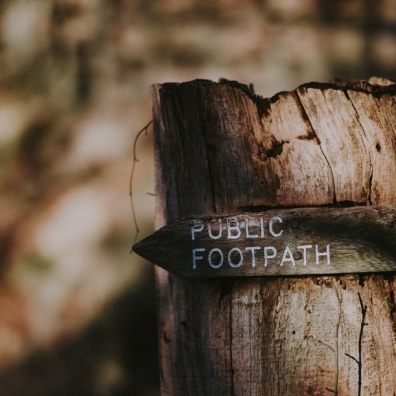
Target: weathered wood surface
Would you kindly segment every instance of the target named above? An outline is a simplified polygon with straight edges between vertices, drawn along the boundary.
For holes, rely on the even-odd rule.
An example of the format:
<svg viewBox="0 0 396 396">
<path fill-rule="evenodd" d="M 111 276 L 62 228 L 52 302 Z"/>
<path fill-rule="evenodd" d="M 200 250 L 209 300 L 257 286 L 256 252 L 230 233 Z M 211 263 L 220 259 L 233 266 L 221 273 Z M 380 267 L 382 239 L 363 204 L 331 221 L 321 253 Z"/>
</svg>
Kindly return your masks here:
<svg viewBox="0 0 396 396">
<path fill-rule="evenodd" d="M 246 210 L 258 210 L 262 207 L 298 207 L 338 204 L 396 205 L 396 131 L 395 86 L 374 86 L 364 82 L 356 84 L 306 84 L 292 92 L 281 93 L 270 99 L 258 98 L 245 86 L 236 83 L 197 81 L 189 83 L 156 85 L 152 88 L 157 176 L 157 228 L 180 218 L 206 214 L 221 215 Z M 158 295 L 162 395 L 393 395 L 396 390 L 396 283 L 394 274 L 305 277 L 299 278 L 181 279 L 158 267 L 156 271 Z"/>
<path fill-rule="evenodd" d="M 364 206 L 344 208 L 307 208 L 270 210 L 256 213 L 249 212 L 225 217 L 207 217 L 178 220 L 171 224 L 162 228 L 134 246 L 134 251 L 150 261 L 179 276 L 194 277 L 260 276 L 359 273 L 396 271 L 396 206 Z"/>
</svg>

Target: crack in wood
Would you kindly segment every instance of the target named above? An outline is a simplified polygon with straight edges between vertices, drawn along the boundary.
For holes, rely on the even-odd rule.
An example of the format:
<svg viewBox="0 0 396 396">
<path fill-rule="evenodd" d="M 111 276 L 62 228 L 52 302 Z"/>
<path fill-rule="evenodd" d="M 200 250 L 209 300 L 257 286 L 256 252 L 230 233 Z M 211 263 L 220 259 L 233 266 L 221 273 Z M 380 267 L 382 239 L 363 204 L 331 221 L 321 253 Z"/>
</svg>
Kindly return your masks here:
<svg viewBox="0 0 396 396">
<path fill-rule="evenodd" d="M 335 178 L 333 170 L 329 160 L 325 154 L 319 138 L 317 134 L 310 118 L 302 102 L 300 95 L 296 89 L 295 94 L 295 96 L 300 107 L 301 113 L 303 117 L 307 122 L 310 128 L 310 135 L 312 132 L 316 138 L 319 148 L 329 168 L 332 180 L 333 192 L 333 204 L 337 203 L 337 198 L 336 189 Z"/>
<path fill-rule="evenodd" d="M 199 119 L 203 132 L 206 159 L 208 174 L 210 188 L 212 201 L 212 208 L 214 213 L 217 213 L 216 195 L 215 188 L 215 182 L 214 177 L 213 166 L 210 158 L 209 151 L 210 147 L 209 142 L 209 138 L 207 132 L 207 130 L 203 127 L 204 123 L 201 116 L 203 113 L 202 109 L 199 109 L 198 114 Z"/>
<path fill-rule="evenodd" d="M 381 114 L 383 118 L 387 120 L 389 124 L 391 129 L 392 129 L 393 133 L 395 139 L 393 143 L 394 147 L 396 144 L 396 124 L 395 122 L 396 120 L 392 120 L 392 119 L 386 111 L 385 113 L 380 105 L 379 107 L 378 100 L 375 100 L 375 104 L 378 112 L 379 113 Z M 383 128 L 385 129 L 386 126 L 382 123 L 382 119 L 380 117 L 380 121 Z"/>
<path fill-rule="evenodd" d="M 324 389 L 332 393 L 336 394 L 338 393 L 334 390 L 327 387 Z"/>
<path fill-rule="evenodd" d="M 353 360 L 360 366 L 359 360 L 350 354 L 349 353 L 345 353 L 345 355 Z"/>
<path fill-rule="evenodd" d="M 345 96 L 350 103 L 354 111 L 356 118 L 357 121 L 363 133 L 364 139 L 362 139 L 362 141 L 370 161 L 370 172 L 368 182 L 368 192 L 367 201 L 368 205 L 372 205 L 372 185 L 373 181 L 374 167 L 372 155 L 369 145 L 367 134 L 365 128 L 364 129 L 362 122 L 361 124 L 359 113 L 353 101 L 350 97 L 347 90 L 344 91 Z"/>
<path fill-rule="evenodd" d="M 360 293 L 358 293 L 359 300 L 362 314 L 362 318 L 361 323 L 359 335 L 359 373 L 358 392 L 358 396 L 362 395 L 361 394 L 362 384 L 362 368 L 363 364 L 362 359 L 362 343 L 364 327 L 368 325 L 365 321 L 367 310 L 367 305 L 364 305 Z"/>
<path fill-rule="evenodd" d="M 339 309 L 338 320 L 336 326 L 336 366 L 335 387 L 335 394 L 338 395 L 339 375 L 339 344 L 340 332 L 340 328 L 342 313 L 342 293 L 341 295 L 337 288 L 335 290 L 337 299 L 339 304 Z"/>
<path fill-rule="evenodd" d="M 368 325 L 365 321 L 366 316 L 367 312 L 367 305 L 364 305 L 363 302 L 362 298 L 359 292 L 358 293 L 359 302 L 360 306 L 362 315 L 360 326 L 358 344 L 358 358 L 355 357 L 348 353 L 345 353 L 345 355 L 354 361 L 358 366 L 358 396 L 361 396 L 362 386 L 362 369 L 363 365 L 362 358 L 362 346 L 363 348 L 362 341 L 363 337 L 364 327 Z"/>
<path fill-rule="evenodd" d="M 389 294 L 387 300 L 387 301 L 389 308 L 389 313 L 394 333 L 396 334 L 396 310 L 395 293 L 393 289 L 392 291 L 392 287 L 393 279 L 388 279 L 389 290 Z"/>
<path fill-rule="evenodd" d="M 307 339 L 317 343 L 326 347 L 331 350 L 331 351 L 336 352 L 336 349 L 332 346 L 318 339 L 316 339 L 311 335 L 307 337 Z"/>
<path fill-rule="evenodd" d="M 230 341 L 229 349 L 230 359 L 230 363 L 231 387 L 230 392 L 231 396 L 234 396 L 234 378 L 233 357 L 233 344 L 232 346 L 233 340 L 233 335 L 232 314 L 232 310 L 233 304 L 231 299 L 230 298 L 229 319 L 229 325 Z"/>
</svg>

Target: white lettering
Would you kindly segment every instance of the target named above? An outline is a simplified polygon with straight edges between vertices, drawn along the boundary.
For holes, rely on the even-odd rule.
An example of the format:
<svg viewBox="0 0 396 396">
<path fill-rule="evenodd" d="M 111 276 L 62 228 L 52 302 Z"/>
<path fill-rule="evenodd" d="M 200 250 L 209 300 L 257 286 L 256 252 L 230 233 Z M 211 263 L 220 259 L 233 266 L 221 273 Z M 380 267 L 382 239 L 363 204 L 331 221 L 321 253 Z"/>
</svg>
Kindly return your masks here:
<svg viewBox="0 0 396 396">
<path fill-rule="evenodd" d="M 195 234 L 199 232 L 203 231 L 204 227 L 204 223 L 203 221 L 198 219 L 199 220 L 192 220 L 191 234 L 192 240 L 195 240 Z"/>
<path fill-rule="evenodd" d="M 277 251 L 275 247 L 271 246 L 265 246 L 264 249 L 264 266 L 267 266 L 268 264 L 268 259 L 275 258 L 277 254 Z M 269 251 L 272 251 L 272 254 L 269 254 Z"/>
<path fill-rule="evenodd" d="M 260 219 L 260 238 L 264 238 L 264 220 L 261 216 Z"/>
<path fill-rule="evenodd" d="M 216 269 L 220 268 L 223 264 L 224 259 L 222 251 L 218 248 L 213 248 L 209 253 L 208 258 L 208 262 L 211 268 Z M 212 255 L 216 252 L 217 252 L 220 258 L 218 264 L 214 264 L 212 260 Z"/>
<path fill-rule="evenodd" d="M 320 264 L 319 263 L 319 258 L 322 257 L 327 257 L 327 263 L 329 266 L 330 262 L 330 246 L 328 243 L 326 246 L 326 251 L 324 252 L 319 252 L 318 245 L 315 245 L 316 261 L 316 265 Z"/>
<path fill-rule="evenodd" d="M 203 252 L 207 249 L 203 248 L 197 248 L 192 250 L 192 255 L 193 269 L 196 269 L 197 265 L 197 260 L 202 260 L 203 258 L 203 256 L 198 256 L 197 253 L 199 252 Z"/>
<path fill-rule="evenodd" d="M 241 236 L 241 232 L 239 223 L 238 219 L 234 218 L 229 218 L 231 219 L 227 219 L 227 223 L 228 239 L 237 239 Z M 237 232 L 233 234 L 232 231 L 233 231 Z"/>
<path fill-rule="evenodd" d="M 208 233 L 210 238 L 216 240 L 221 238 L 222 234 L 222 220 L 221 218 L 218 220 L 219 224 L 218 233 L 217 235 L 213 235 L 212 230 L 212 225 L 209 221 L 208 226 Z"/>
<path fill-rule="evenodd" d="M 228 254 L 228 262 L 229 266 L 233 268 L 236 268 L 240 267 L 243 263 L 243 254 L 240 248 L 235 247 L 231 249 L 230 250 Z M 239 256 L 239 260 L 237 263 L 233 263 L 232 258 L 232 256 L 234 252 L 238 252 Z"/>
<path fill-rule="evenodd" d="M 289 246 L 286 246 L 286 247 L 283 254 L 282 260 L 280 264 L 280 266 L 284 266 L 282 265 L 286 262 L 291 262 L 294 267 L 295 265 L 295 261 L 292 253 Z"/>
<path fill-rule="evenodd" d="M 256 267 L 256 258 L 255 253 L 256 251 L 261 249 L 262 248 L 258 246 L 255 246 L 251 247 L 246 247 L 245 250 L 250 251 L 251 251 L 252 257 L 252 267 Z"/>
<path fill-rule="evenodd" d="M 305 266 L 307 263 L 307 250 L 312 248 L 312 245 L 302 245 L 297 247 L 297 249 L 304 251 L 303 252 L 303 265 Z"/>
<path fill-rule="evenodd" d="M 275 221 L 281 223 L 284 221 L 278 216 L 274 216 L 276 217 L 272 217 L 269 223 L 269 230 L 272 236 L 277 237 L 281 236 L 283 232 L 283 230 L 280 230 L 277 234 L 273 229 L 273 224 Z"/>
<path fill-rule="evenodd" d="M 255 239 L 259 237 L 259 235 L 257 234 L 250 234 L 249 229 L 249 218 L 246 218 L 245 224 L 246 232 L 246 238 L 249 239 Z"/>
</svg>

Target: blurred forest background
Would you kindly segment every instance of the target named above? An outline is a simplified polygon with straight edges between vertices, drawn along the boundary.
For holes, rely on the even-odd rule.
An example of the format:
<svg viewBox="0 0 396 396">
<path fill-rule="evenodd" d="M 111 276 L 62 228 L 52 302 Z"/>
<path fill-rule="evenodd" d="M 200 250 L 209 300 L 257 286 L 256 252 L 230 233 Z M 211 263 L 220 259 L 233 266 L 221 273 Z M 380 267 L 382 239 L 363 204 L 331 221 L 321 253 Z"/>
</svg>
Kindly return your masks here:
<svg viewBox="0 0 396 396">
<path fill-rule="evenodd" d="M 107 0 L 0 0 L 0 388 L 0 395 L 157 395 L 159 386 L 153 266 L 128 253 L 135 235 L 127 189 L 132 160 L 132 146 L 135 135 L 151 118 L 149 86 L 157 82 L 225 78 L 253 84 L 257 93 L 268 96 L 312 80 L 327 81 L 333 78 L 355 79 L 378 75 L 396 79 L 396 0 Z M 142 237 L 152 232 L 154 217 L 154 178 L 151 130 L 137 144 L 138 158 L 134 184 L 136 210 Z"/>
</svg>

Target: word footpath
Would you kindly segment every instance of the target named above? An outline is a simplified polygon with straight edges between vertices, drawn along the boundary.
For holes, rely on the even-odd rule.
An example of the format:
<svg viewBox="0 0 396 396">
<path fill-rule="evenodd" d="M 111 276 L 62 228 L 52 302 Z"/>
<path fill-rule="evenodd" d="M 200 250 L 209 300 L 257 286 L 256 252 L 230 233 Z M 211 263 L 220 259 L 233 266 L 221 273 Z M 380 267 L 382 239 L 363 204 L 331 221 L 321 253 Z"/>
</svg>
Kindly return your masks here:
<svg viewBox="0 0 396 396">
<path fill-rule="evenodd" d="M 322 263 L 330 265 L 331 259 L 330 244 L 326 244 L 323 250 L 317 245 L 307 244 L 295 246 L 284 245 L 281 250 L 272 244 L 266 244 L 266 234 L 271 238 L 282 238 L 284 231 L 282 227 L 283 221 L 280 216 L 273 216 L 266 222 L 264 217 L 254 218 L 248 217 L 241 221 L 235 218 L 218 219 L 214 222 L 197 219 L 192 220 L 191 227 L 191 240 L 195 241 L 205 233 L 205 240 L 238 240 L 242 238 L 256 242 L 250 246 L 242 247 L 234 246 L 226 250 L 217 246 L 209 249 L 204 247 L 196 247 L 192 249 L 192 269 L 197 269 L 198 265 L 203 263 L 216 270 L 226 265 L 235 269 L 247 264 L 253 266 L 262 265 L 266 267 L 271 264 L 282 266 L 286 264 L 294 266 L 300 261 L 303 266 L 310 264 L 318 265 Z"/>
<path fill-rule="evenodd" d="M 201 277 L 289 276 L 384 272 L 396 271 L 396 206 L 355 206 L 354 207 L 274 209 L 254 212 L 244 212 L 229 216 L 209 216 L 181 219 L 163 227 L 145 239 L 137 243 L 133 248 L 138 254 L 179 276 L 186 277 Z"/>
</svg>

